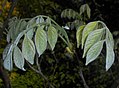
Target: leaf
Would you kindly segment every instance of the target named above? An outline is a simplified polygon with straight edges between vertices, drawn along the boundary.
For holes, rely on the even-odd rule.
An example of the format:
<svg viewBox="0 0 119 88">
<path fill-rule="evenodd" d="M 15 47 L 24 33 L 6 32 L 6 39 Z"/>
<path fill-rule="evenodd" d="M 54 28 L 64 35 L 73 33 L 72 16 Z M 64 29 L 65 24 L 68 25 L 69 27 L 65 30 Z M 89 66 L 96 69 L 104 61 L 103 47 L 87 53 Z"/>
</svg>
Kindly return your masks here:
<svg viewBox="0 0 119 88">
<path fill-rule="evenodd" d="M 88 4 L 86 4 L 86 10 L 88 18 L 90 18 L 91 11 L 90 8 Z"/>
<path fill-rule="evenodd" d="M 86 65 L 87 65 L 91 62 L 95 60 L 99 55 L 101 52 L 103 46 L 104 40 L 100 41 L 99 41 L 92 46 L 87 53 L 86 58 Z"/>
<path fill-rule="evenodd" d="M 77 30 L 76 35 L 77 43 L 77 47 L 78 49 L 81 43 L 82 36 L 82 32 L 85 26 L 86 25 L 84 25 L 80 26 Z"/>
<path fill-rule="evenodd" d="M 108 28 L 107 27 L 106 34 L 106 38 L 110 45 L 110 47 L 114 48 L 114 40 L 112 35 Z"/>
<path fill-rule="evenodd" d="M 52 26 L 49 26 L 48 31 L 48 41 L 50 46 L 53 51 L 56 44 L 58 36 L 57 30 Z"/>
<path fill-rule="evenodd" d="M 55 25 L 52 24 L 54 28 L 58 30 L 59 37 L 69 46 L 70 44 L 68 36 L 65 30 L 59 26 Z"/>
<path fill-rule="evenodd" d="M 43 30 L 44 26 L 39 26 L 36 32 L 35 39 L 35 43 L 37 51 L 39 55 L 39 58 L 41 54 L 46 50 L 47 46 L 47 36 L 45 31 Z"/>
<path fill-rule="evenodd" d="M 83 49 L 84 45 L 86 39 L 88 35 L 91 31 L 95 30 L 96 27 L 98 22 L 96 21 L 92 22 L 91 22 L 86 25 L 83 31 L 82 36 L 82 47 Z"/>
<path fill-rule="evenodd" d="M 114 48 L 114 42 L 113 37 L 111 33 L 107 27 L 106 34 L 106 70 L 107 72 L 110 67 L 111 67 L 114 62 L 115 56 L 113 48 Z"/>
<path fill-rule="evenodd" d="M 84 49 L 83 58 L 84 58 L 87 52 L 92 45 L 99 41 L 100 41 L 104 31 L 104 28 L 96 30 L 95 30 L 90 33 L 87 38 L 85 44 Z"/>
<path fill-rule="evenodd" d="M 11 44 L 8 44 L 4 50 L 3 53 L 3 59 L 4 61 L 6 57 L 11 46 Z"/>
<path fill-rule="evenodd" d="M 10 54 L 9 52 L 4 60 L 3 64 L 4 68 L 10 71 L 13 69 L 12 54 L 12 51 L 10 51 Z"/>
<path fill-rule="evenodd" d="M 110 43 L 107 39 L 106 42 L 106 71 L 108 71 L 108 70 L 112 65 L 114 63 L 115 55 L 112 47 L 110 47 Z"/>
<path fill-rule="evenodd" d="M 14 58 L 14 62 L 17 68 L 18 67 L 19 69 L 23 69 L 21 70 L 25 71 L 24 66 L 24 58 L 20 49 L 16 46 L 15 45 L 14 51 L 14 55 L 13 53 Z"/>
<path fill-rule="evenodd" d="M 35 47 L 33 41 L 26 35 L 25 35 L 22 46 L 22 52 L 24 57 L 29 63 L 34 64 L 34 60 L 35 52 Z"/>
<path fill-rule="evenodd" d="M 34 30 L 32 29 L 31 29 L 25 34 L 31 39 L 32 39 L 34 34 Z"/>
<path fill-rule="evenodd" d="M 84 13 L 86 9 L 86 4 L 82 5 L 81 4 L 80 10 L 80 14 L 81 16 L 83 12 Z"/>
</svg>

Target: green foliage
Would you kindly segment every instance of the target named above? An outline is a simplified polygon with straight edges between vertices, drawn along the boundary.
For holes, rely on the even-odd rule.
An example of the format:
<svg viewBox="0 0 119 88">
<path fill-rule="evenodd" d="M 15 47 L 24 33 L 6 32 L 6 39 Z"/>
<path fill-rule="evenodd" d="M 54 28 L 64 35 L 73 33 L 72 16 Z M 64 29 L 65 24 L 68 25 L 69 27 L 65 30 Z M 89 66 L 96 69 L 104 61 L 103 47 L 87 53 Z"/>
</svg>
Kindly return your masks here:
<svg viewBox="0 0 119 88">
<path fill-rule="evenodd" d="M 34 57 L 36 53 L 35 51 L 37 50 L 38 55 L 39 53 L 39 57 L 41 56 L 46 49 L 48 44 L 47 45 L 47 40 L 48 42 L 52 50 L 53 50 L 57 41 L 58 34 L 60 38 L 70 47 L 69 40 L 67 34 L 64 29 L 63 29 L 54 21 L 50 18 L 46 16 L 41 16 L 41 15 L 33 18 L 26 23 L 28 24 L 22 27 L 21 26 L 22 23 L 20 22 L 26 22 L 22 19 L 23 20 L 20 20 L 16 19 L 16 18 L 12 20 L 12 23 L 9 28 L 10 28 L 8 33 L 8 35 L 11 36 L 11 34 L 9 35 L 9 33 L 13 33 L 12 32 L 17 34 L 17 37 L 15 34 L 14 39 L 11 37 L 12 41 L 10 47 L 6 48 L 3 54 L 4 63 L 4 67 L 9 70 L 12 70 L 13 66 L 12 56 L 13 58 L 14 56 L 14 62 L 17 67 L 23 70 L 24 70 L 24 57 L 30 64 L 34 64 Z M 21 50 L 16 46 L 21 45 L 22 45 L 22 50 Z M 16 25 L 13 24 L 14 20 L 15 22 Z M 32 35 L 35 35 L 35 38 L 33 38 L 34 36 Z M 22 37 L 24 37 L 23 41 L 22 38 Z M 19 59 L 20 61 L 16 60 Z M 13 29 L 11 28 L 14 28 L 14 31 Z M 16 28 L 17 31 L 15 31 Z M 11 53 L 15 52 L 14 53 L 14 54 Z M 17 23 L 16 20 L 18 21 Z M 15 51 L 18 50 L 17 52 Z M 22 41 L 22 43 L 20 42 Z M 48 21 L 45 21 L 46 20 Z M 16 58 L 17 57 L 19 58 Z"/>
<path fill-rule="evenodd" d="M 81 28 L 82 34 L 79 32 L 78 32 L 79 30 L 76 31 L 80 34 L 78 34 L 75 36 L 79 37 L 79 35 L 82 35 L 82 40 L 81 37 L 79 41 L 79 38 L 77 38 L 77 41 L 82 42 L 82 49 L 84 45 L 84 48 L 83 59 L 86 55 L 86 65 L 93 61 L 100 55 L 103 45 L 104 42 L 106 42 L 106 54 L 107 52 L 106 57 L 106 70 L 107 70 L 111 67 L 114 62 L 115 56 L 113 48 L 114 46 L 114 41 L 112 35 L 107 27 L 103 22 L 99 21 L 94 21 L 96 22 L 91 22 L 86 25 L 83 30 L 83 32 Z M 103 28 L 100 28 L 100 24 L 101 26 Z M 77 45 L 78 46 L 79 46 L 78 42 Z"/>
</svg>

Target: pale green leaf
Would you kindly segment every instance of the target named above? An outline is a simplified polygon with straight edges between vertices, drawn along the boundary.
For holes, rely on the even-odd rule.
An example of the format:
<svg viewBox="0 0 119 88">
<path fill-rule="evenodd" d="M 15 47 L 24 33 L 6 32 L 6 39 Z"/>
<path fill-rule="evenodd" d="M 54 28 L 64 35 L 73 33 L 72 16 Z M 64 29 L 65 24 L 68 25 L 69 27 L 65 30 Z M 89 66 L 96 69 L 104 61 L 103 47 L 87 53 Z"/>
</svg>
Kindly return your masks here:
<svg viewBox="0 0 119 88">
<path fill-rule="evenodd" d="M 5 59 L 4 60 L 3 64 L 4 68 L 10 71 L 13 69 L 13 65 L 12 56 L 12 51 L 10 51 L 7 55 Z"/>
<path fill-rule="evenodd" d="M 80 14 L 81 16 L 83 12 L 84 13 L 86 9 L 86 4 L 82 5 L 81 4 L 80 10 Z"/>
<path fill-rule="evenodd" d="M 96 21 L 92 22 L 91 22 L 86 25 L 82 33 L 82 47 L 83 49 L 84 45 L 86 39 L 88 35 L 91 31 L 95 30 L 96 27 L 98 22 Z"/>
<path fill-rule="evenodd" d="M 22 46 L 22 52 L 24 57 L 29 63 L 34 64 L 34 60 L 35 52 L 35 47 L 33 41 L 26 35 L 25 35 Z"/>
<path fill-rule="evenodd" d="M 35 43 L 37 51 L 39 55 L 39 56 L 46 50 L 47 46 L 47 36 L 45 31 L 43 30 L 44 26 L 39 26 L 37 29 L 35 37 Z"/>
<path fill-rule="evenodd" d="M 99 55 L 100 54 L 103 47 L 104 40 L 100 41 L 99 41 L 92 46 L 87 53 L 86 58 L 86 65 L 87 65 L 91 62 L 95 60 Z"/>
<path fill-rule="evenodd" d="M 11 44 L 8 44 L 4 50 L 3 53 L 3 59 L 4 61 L 6 57 L 11 46 Z"/>
<path fill-rule="evenodd" d="M 106 34 L 106 38 L 110 45 L 110 47 L 114 48 L 114 41 L 113 36 L 108 28 L 107 27 Z"/>
<path fill-rule="evenodd" d="M 24 70 L 25 72 L 24 65 L 24 58 L 20 49 L 16 46 L 15 46 L 13 55 L 14 59 L 14 62 L 17 68 L 18 67 L 20 69 Z"/>
<path fill-rule="evenodd" d="M 58 36 L 57 30 L 52 26 L 49 26 L 48 31 L 48 41 L 51 48 L 53 50 L 56 44 Z"/>
<path fill-rule="evenodd" d="M 95 30 L 90 33 L 87 38 L 85 44 L 84 49 L 83 58 L 84 58 L 87 52 L 90 48 L 92 45 L 101 40 L 103 33 L 105 29 L 103 28 L 101 29 Z"/>
<path fill-rule="evenodd" d="M 77 45 L 77 47 L 78 49 L 81 43 L 82 35 L 83 28 L 84 30 L 85 25 L 80 26 L 77 30 L 76 35 Z"/>
<path fill-rule="evenodd" d="M 30 39 L 32 39 L 34 34 L 34 32 L 33 28 L 29 30 L 26 34 Z"/>
<path fill-rule="evenodd" d="M 106 71 L 111 67 L 114 62 L 115 56 L 113 48 L 114 48 L 114 42 L 113 37 L 111 33 L 107 27 L 106 34 Z"/>
</svg>

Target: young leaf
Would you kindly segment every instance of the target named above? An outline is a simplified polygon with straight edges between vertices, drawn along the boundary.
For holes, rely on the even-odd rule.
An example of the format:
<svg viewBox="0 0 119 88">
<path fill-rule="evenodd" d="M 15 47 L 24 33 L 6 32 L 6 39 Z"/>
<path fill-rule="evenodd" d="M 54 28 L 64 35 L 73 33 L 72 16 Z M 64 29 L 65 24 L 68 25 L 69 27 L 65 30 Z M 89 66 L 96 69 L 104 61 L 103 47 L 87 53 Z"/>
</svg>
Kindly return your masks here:
<svg viewBox="0 0 119 88">
<path fill-rule="evenodd" d="M 91 31 L 95 30 L 96 27 L 98 22 L 96 21 L 92 22 L 91 22 L 86 25 L 83 31 L 82 36 L 82 47 L 83 49 L 84 45 L 86 39 L 88 35 Z"/>
<path fill-rule="evenodd" d="M 10 71 L 13 69 L 12 54 L 12 51 L 10 51 L 9 55 L 8 53 L 5 59 L 4 60 L 3 64 L 4 68 Z"/>
<path fill-rule="evenodd" d="M 83 25 L 79 27 L 76 33 L 77 46 L 78 49 L 81 43 L 82 36 L 82 32 L 85 26 L 86 25 Z"/>
<path fill-rule="evenodd" d="M 37 51 L 39 55 L 39 56 L 46 50 L 47 46 L 47 36 L 45 31 L 43 30 L 44 26 L 40 26 L 40 28 L 39 26 L 36 32 L 35 39 L 35 43 Z"/>
<path fill-rule="evenodd" d="M 40 17 L 39 21 L 41 21 L 38 23 L 43 23 L 44 21 L 43 17 Z"/>
<path fill-rule="evenodd" d="M 16 66 L 20 69 L 24 70 L 25 72 L 24 65 L 24 58 L 22 54 L 20 49 L 16 46 L 15 45 L 14 51 L 14 55 L 13 53 L 14 58 L 14 62 Z"/>
<path fill-rule="evenodd" d="M 51 48 L 53 50 L 57 41 L 58 35 L 57 31 L 53 26 L 49 26 L 48 31 L 48 41 Z"/>
<path fill-rule="evenodd" d="M 101 38 L 103 34 L 104 30 L 104 28 L 96 30 L 95 30 L 90 33 L 87 38 L 85 44 L 84 49 L 83 58 L 84 58 L 87 52 L 93 44 L 94 44 L 99 41 L 100 41 Z"/>
<path fill-rule="evenodd" d="M 87 65 L 91 62 L 95 60 L 99 55 L 101 52 L 103 46 L 104 40 L 100 41 L 99 41 L 92 46 L 87 53 L 86 58 L 86 65 Z"/>
<path fill-rule="evenodd" d="M 39 24 L 40 21 L 39 16 L 36 20 L 36 24 Z"/>
<path fill-rule="evenodd" d="M 22 52 L 24 57 L 29 63 L 34 64 L 34 60 L 35 52 L 35 47 L 33 41 L 26 35 L 25 35 L 22 46 Z"/>
</svg>

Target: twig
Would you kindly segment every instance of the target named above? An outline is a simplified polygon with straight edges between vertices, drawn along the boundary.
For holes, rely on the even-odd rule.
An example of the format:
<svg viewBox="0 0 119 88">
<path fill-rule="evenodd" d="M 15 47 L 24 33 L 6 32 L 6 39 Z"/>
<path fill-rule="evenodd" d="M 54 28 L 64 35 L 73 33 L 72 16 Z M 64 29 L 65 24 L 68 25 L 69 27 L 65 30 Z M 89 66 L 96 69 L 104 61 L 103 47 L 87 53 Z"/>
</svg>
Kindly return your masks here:
<svg viewBox="0 0 119 88">
<path fill-rule="evenodd" d="M 82 69 L 81 68 L 79 73 L 81 78 L 83 82 L 83 84 L 85 88 L 89 88 L 88 85 L 87 85 L 83 75 Z"/>
<path fill-rule="evenodd" d="M 80 61 L 78 56 L 77 53 L 78 52 L 75 52 L 76 58 L 79 64 L 80 70 L 80 72 L 79 73 L 81 78 L 83 82 L 83 84 L 85 88 L 89 88 L 89 87 L 86 82 L 83 75 L 82 69 L 82 65 L 81 61 Z"/>
<path fill-rule="evenodd" d="M 30 65 L 28 61 L 25 62 L 28 64 L 28 65 L 34 72 L 39 73 L 39 71 L 32 66 Z"/>
<path fill-rule="evenodd" d="M 54 88 L 54 86 L 49 82 L 47 77 L 43 74 L 40 67 L 39 61 L 38 58 L 39 60 L 38 55 L 36 55 L 36 64 L 38 68 L 39 73 L 44 79 L 45 80 L 47 81 L 48 85 L 52 88 Z"/>
</svg>

